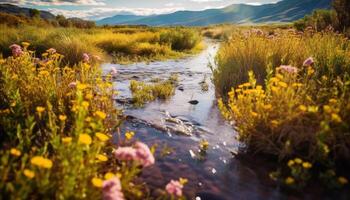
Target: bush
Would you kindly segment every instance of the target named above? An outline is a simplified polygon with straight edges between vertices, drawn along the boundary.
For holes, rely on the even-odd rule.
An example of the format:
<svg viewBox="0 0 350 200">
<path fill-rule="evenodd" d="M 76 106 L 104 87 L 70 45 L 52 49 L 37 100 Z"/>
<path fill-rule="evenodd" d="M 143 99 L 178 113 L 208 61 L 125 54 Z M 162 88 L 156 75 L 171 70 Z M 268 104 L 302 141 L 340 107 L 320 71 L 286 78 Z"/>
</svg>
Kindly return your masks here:
<svg viewBox="0 0 350 200">
<path fill-rule="evenodd" d="M 315 10 L 311 15 L 307 15 L 303 18 L 295 22 L 294 21 L 294 26 L 297 30 L 302 31 L 306 29 L 308 27 L 312 27 L 314 30 L 319 31 L 326 30 L 330 26 L 337 30 L 339 29 L 339 24 L 337 16 L 337 13 L 333 10 Z"/>
<path fill-rule="evenodd" d="M 160 34 L 160 43 L 163 44 L 161 43 L 169 44 L 173 50 L 179 51 L 190 50 L 194 48 L 200 41 L 200 37 L 199 33 L 194 30 L 186 29 L 182 29 L 176 28 L 178 29 L 170 30 L 166 31 Z"/>
</svg>

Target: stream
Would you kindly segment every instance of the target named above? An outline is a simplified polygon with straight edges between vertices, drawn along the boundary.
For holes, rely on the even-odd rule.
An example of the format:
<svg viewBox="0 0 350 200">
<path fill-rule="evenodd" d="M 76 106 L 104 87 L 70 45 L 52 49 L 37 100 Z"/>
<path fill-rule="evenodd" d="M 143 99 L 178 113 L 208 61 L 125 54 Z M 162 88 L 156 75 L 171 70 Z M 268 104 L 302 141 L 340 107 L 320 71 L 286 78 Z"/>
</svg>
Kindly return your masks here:
<svg viewBox="0 0 350 200">
<path fill-rule="evenodd" d="M 172 179 L 176 180 L 180 177 L 187 178 L 188 182 L 184 187 L 184 193 L 189 199 L 202 200 L 268 199 L 321 199 L 314 192 L 297 194 L 283 192 L 268 176 L 269 172 L 275 170 L 275 166 L 265 160 L 247 155 L 242 158 L 236 154 L 240 144 L 235 139 L 236 133 L 230 124 L 222 119 L 217 107 L 214 88 L 210 80 L 211 71 L 207 64 L 212 62 L 219 47 L 219 43 L 207 40 L 207 48 L 199 54 L 182 59 L 145 63 L 136 63 L 127 65 L 111 64 L 102 65 L 104 73 L 108 73 L 113 66 L 118 70 L 118 74 L 114 81 L 114 87 L 121 93 L 117 96 L 118 108 L 123 108 L 125 116 L 129 116 L 121 127 L 122 132 L 129 131 L 135 131 L 135 138 L 144 142 L 151 146 L 157 144 L 156 159 L 156 164 L 143 170 L 141 177 L 150 187 L 153 192 L 157 192 L 156 188 L 163 188 Z M 146 104 L 141 108 L 136 108 L 124 103 L 132 97 L 129 87 L 130 80 L 150 82 L 154 78 L 166 79 L 173 73 L 178 74 L 179 82 L 174 95 L 169 100 L 163 101 L 159 100 Z M 204 139 L 210 143 L 206 153 L 199 151 L 199 143 Z M 203 91 L 199 83 L 205 79 L 209 87 L 207 91 Z M 197 100 L 198 104 L 194 105 L 187 103 L 191 100 Z"/>
</svg>

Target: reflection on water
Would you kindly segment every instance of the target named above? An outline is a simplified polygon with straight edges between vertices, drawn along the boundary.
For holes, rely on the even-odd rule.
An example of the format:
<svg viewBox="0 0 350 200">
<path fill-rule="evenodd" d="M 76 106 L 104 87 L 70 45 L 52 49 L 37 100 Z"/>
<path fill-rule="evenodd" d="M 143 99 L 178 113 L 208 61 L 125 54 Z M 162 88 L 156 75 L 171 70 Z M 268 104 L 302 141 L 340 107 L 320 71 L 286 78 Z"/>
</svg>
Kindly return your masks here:
<svg viewBox="0 0 350 200">
<path fill-rule="evenodd" d="M 105 64 L 102 68 L 106 74 L 113 65 L 118 71 L 118 76 L 115 81 L 115 88 L 120 92 L 119 99 L 130 98 L 131 94 L 128 88 L 130 79 L 148 81 L 154 78 L 167 78 L 173 73 L 179 74 L 179 83 L 184 90 L 176 90 L 175 94 L 169 101 L 157 101 L 149 103 L 145 107 L 136 109 L 129 106 L 117 105 L 124 108 L 125 114 L 134 117 L 126 121 L 122 127 L 123 131 L 132 130 L 136 132 L 136 137 L 150 145 L 158 145 L 156 156 L 156 165 L 144 170 L 142 177 L 152 188 L 163 188 L 170 179 L 187 178 L 190 182 L 185 186 L 184 193 L 192 199 L 198 196 L 203 200 L 240 199 L 320 199 L 321 196 L 314 192 L 299 194 L 288 194 L 280 190 L 268 177 L 269 171 L 274 170 L 274 166 L 270 166 L 262 160 L 255 158 L 238 159 L 230 152 L 236 152 L 239 145 L 235 140 L 235 131 L 227 122 L 223 121 L 217 108 L 214 91 L 214 86 L 210 83 L 211 71 L 207 66 L 209 62 L 213 63 L 213 56 L 216 52 L 219 44 L 208 41 L 208 48 L 198 55 L 179 60 L 148 63 L 139 63 L 127 65 Z M 169 115 L 184 122 L 188 125 L 194 127 L 192 136 L 187 136 L 175 134 L 168 129 L 166 119 Z M 209 148 L 204 156 L 199 153 L 199 142 L 202 138 L 209 141 Z M 200 83 L 206 75 L 209 86 L 208 91 L 203 92 Z M 199 104 L 195 105 L 187 103 L 191 100 L 198 100 Z M 172 153 L 164 157 L 164 149 Z"/>
</svg>

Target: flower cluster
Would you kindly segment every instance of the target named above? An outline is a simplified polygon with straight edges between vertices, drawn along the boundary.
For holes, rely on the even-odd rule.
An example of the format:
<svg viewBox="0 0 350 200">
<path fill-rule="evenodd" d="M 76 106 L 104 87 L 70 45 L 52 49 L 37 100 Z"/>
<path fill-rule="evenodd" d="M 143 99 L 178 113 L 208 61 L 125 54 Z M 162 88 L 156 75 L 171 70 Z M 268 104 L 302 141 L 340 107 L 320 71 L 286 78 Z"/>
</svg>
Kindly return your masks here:
<svg viewBox="0 0 350 200">
<path fill-rule="evenodd" d="M 152 165 L 155 163 L 155 159 L 152 153 L 147 145 L 141 142 L 136 142 L 133 147 L 120 147 L 114 151 L 114 154 L 117 159 L 128 161 L 135 161 L 139 163 L 144 167 L 147 167 Z"/>
<path fill-rule="evenodd" d="M 23 54 L 22 47 L 16 44 L 12 44 L 9 48 L 11 49 L 13 57 L 18 57 L 22 55 Z"/>
</svg>

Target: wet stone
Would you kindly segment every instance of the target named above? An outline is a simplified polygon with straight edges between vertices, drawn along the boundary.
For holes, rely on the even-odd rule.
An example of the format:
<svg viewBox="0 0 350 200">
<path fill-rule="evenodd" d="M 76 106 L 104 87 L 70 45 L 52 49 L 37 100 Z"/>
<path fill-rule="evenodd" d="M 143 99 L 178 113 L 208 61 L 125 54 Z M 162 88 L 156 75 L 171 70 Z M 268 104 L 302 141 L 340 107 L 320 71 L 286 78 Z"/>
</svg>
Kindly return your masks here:
<svg viewBox="0 0 350 200">
<path fill-rule="evenodd" d="M 195 105 L 199 103 L 199 101 L 197 100 L 191 100 L 187 103 L 189 103 L 193 105 Z"/>
</svg>

